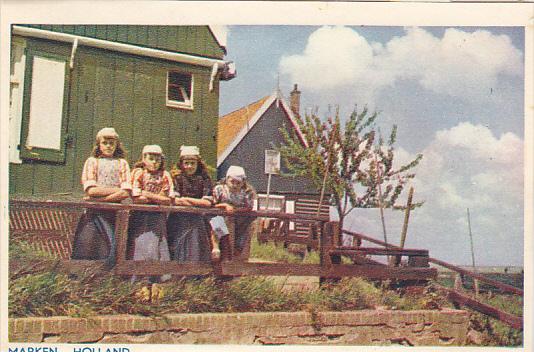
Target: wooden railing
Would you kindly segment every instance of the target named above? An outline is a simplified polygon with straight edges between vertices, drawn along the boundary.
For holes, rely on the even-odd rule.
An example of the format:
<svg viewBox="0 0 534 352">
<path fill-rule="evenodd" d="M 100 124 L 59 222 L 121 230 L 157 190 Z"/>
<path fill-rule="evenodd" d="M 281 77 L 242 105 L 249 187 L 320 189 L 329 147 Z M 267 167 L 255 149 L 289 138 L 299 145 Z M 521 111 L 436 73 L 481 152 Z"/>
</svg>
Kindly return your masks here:
<svg viewBox="0 0 534 352">
<path fill-rule="evenodd" d="M 506 312 L 479 301 L 475 298 L 469 296 L 458 290 L 445 287 L 441 285 L 435 284 L 439 291 L 455 304 L 468 307 L 479 312 L 497 319 L 516 329 L 523 329 L 523 318 Z M 523 296 L 523 290 L 513 286 L 488 278 L 481 274 L 470 271 L 438 259 L 428 257 L 428 262 L 441 266 L 458 273 L 458 274 L 470 277 L 474 280 L 478 280 L 494 287 L 503 292 Z M 344 230 L 343 233 L 355 237 L 361 241 L 365 240 L 384 247 L 391 255 L 397 256 L 399 250 L 406 251 L 397 246 L 389 244 L 371 237 L 362 234 Z"/>
<path fill-rule="evenodd" d="M 26 222 L 26 228 L 18 229 L 16 220 L 21 213 L 34 214 L 41 213 L 40 218 L 46 217 L 42 213 L 61 211 L 79 216 L 85 209 L 111 210 L 116 212 L 115 235 L 117 241 L 116 264 L 112 270 L 116 275 L 160 275 L 164 274 L 183 275 L 201 275 L 212 274 L 224 276 L 259 275 L 273 275 L 318 276 L 324 278 L 337 278 L 351 276 L 361 276 L 373 279 L 424 280 L 437 277 L 437 270 L 424 265 L 416 267 L 391 267 L 383 265 L 359 265 L 341 264 L 339 250 L 346 250 L 339 247 L 340 241 L 339 223 L 329 221 L 329 217 L 321 216 L 260 211 L 237 212 L 230 214 L 218 209 L 170 206 L 83 202 L 37 201 L 11 200 L 10 205 L 10 227 L 12 233 L 18 233 L 12 238 L 31 242 L 38 240 L 40 236 L 31 236 L 38 233 L 43 222 L 34 221 Z M 191 214 L 209 217 L 219 215 L 244 216 L 258 218 L 272 218 L 281 221 L 296 221 L 310 223 L 310 237 L 317 241 L 320 255 L 320 264 L 258 263 L 232 261 L 208 263 L 185 263 L 157 261 L 133 261 L 126 257 L 129 215 L 131 211 L 157 212 Z M 102 265 L 102 261 L 61 259 L 60 265 L 68 270 L 74 270 Z M 66 239 L 71 243 L 75 227 L 70 226 Z M 407 255 L 422 256 L 423 252 L 411 252 L 407 250 Z M 357 259 L 364 260 L 365 256 L 357 255 Z M 374 255 L 382 255 L 375 251 Z M 33 229 L 27 224 L 33 224 Z M 48 232 L 55 232 L 49 228 Z"/>
</svg>

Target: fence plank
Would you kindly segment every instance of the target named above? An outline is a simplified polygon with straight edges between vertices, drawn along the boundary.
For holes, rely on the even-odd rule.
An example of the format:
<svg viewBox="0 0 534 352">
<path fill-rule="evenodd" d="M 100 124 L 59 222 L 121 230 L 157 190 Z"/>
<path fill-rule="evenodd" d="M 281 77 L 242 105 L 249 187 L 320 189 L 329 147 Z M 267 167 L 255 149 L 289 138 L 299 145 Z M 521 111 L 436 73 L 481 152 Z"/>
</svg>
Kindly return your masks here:
<svg viewBox="0 0 534 352">
<path fill-rule="evenodd" d="M 523 318 L 514 315 L 503 311 L 478 301 L 459 292 L 452 289 L 446 288 L 442 286 L 438 286 L 438 289 L 445 293 L 449 299 L 459 304 L 466 306 L 484 314 L 490 316 L 499 320 L 507 324 L 513 328 L 523 330 Z"/>
<path fill-rule="evenodd" d="M 117 243 L 117 254 L 116 252 L 117 264 L 126 259 L 126 252 L 128 236 L 128 227 L 129 217 L 130 213 L 129 210 L 120 210 L 116 212 L 115 229 L 115 236 Z"/>
</svg>

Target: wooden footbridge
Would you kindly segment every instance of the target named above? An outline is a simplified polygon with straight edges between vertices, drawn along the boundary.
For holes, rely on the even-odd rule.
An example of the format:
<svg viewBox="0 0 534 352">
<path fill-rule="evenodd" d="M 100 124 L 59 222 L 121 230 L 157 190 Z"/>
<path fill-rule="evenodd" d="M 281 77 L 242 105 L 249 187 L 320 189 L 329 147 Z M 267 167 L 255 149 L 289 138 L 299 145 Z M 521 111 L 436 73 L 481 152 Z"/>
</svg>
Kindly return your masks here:
<svg viewBox="0 0 534 352">
<path fill-rule="evenodd" d="M 407 249 L 388 244 L 363 234 L 347 231 L 340 231 L 338 222 L 329 221 L 328 217 L 261 211 L 251 211 L 228 214 L 220 209 L 167 206 L 65 201 L 42 201 L 10 200 L 10 241 L 19 240 L 31 243 L 34 247 L 53 254 L 63 269 L 70 271 L 101 266 L 103 261 L 70 259 L 74 232 L 84 208 L 116 211 L 115 234 L 117 242 L 116 264 L 112 270 L 114 274 L 123 276 L 138 275 L 158 275 L 169 274 L 181 276 L 214 274 L 227 277 L 249 275 L 292 276 L 314 276 L 326 279 L 349 277 L 363 277 L 373 280 L 389 280 L 411 284 L 420 284 L 437 279 L 437 269 L 429 266 L 431 262 L 493 286 L 503 292 L 523 296 L 522 290 L 430 257 L 428 251 L 423 249 Z M 207 217 L 219 215 L 246 216 L 268 220 L 261 227 L 258 237 L 261 242 L 272 240 L 286 244 L 297 243 L 318 251 L 320 256 L 320 264 L 260 263 L 234 260 L 210 263 L 188 263 L 145 261 L 134 261 L 127 258 L 128 228 L 129 216 L 132 211 L 162 212 L 200 215 Z M 457 305 L 463 305 L 500 320 L 517 329 L 522 329 L 522 317 L 515 316 L 483 303 L 459 290 L 438 286 L 439 290 Z M 297 235 L 288 230 L 292 221 L 310 228 L 306 235 Z M 350 247 L 342 246 L 341 233 L 355 237 L 357 245 Z M 342 264 L 341 256 L 350 258 L 351 264 Z M 375 247 L 361 246 L 364 242 L 372 243 Z M 388 258 L 377 261 L 377 257 Z"/>
</svg>

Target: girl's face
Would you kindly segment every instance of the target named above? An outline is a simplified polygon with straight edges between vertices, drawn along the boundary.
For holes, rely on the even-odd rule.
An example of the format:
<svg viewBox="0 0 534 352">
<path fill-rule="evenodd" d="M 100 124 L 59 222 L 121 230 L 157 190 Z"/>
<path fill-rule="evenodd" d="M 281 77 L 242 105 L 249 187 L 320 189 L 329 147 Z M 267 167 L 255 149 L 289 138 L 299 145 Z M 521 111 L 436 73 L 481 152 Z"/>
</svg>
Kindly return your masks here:
<svg viewBox="0 0 534 352">
<path fill-rule="evenodd" d="M 159 170 L 160 167 L 162 162 L 162 156 L 161 154 L 149 153 L 145 153 L 143 156 L 143 162 L 145 167 L 148 171 L 153 172 Z"/>
<path fill-rule="evenodd" d="M 195 174 L 197 170 L 198 166 L 198 159 L 194 158 L 186 158 L 182 160 L 182 166 L 184 171 L 186 175 L 191 176 Z"/>
<path fill-rule="evenodd" d="M 231 192 L 239 192 L 241 189 L 243 185 L 244 181 L 233 177 L 229 176 L 226 182 L 228 187 Z"/>
<path fill-rule="evenodd" d="M 101 152 L 103 157 L 109 158 L 113 157 L 114 154 L 117 147 L 117 140 L 114 138 L 107 138 L 105 137 L 100 140 L 99 144 L 99 148 Z"/>
</svg>

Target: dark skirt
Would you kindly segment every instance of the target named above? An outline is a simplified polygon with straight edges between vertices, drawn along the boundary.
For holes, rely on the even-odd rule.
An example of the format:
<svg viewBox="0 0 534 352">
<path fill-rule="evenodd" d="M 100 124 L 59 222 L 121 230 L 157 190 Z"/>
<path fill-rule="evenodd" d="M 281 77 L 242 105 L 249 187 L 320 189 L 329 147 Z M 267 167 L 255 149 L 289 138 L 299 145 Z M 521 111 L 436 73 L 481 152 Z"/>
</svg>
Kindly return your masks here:
<svg viewBox="0 0 534 352">
<path fill-rule="evenodd" d="M 167 230 L 171 259 L 180 262 L 210 262 L 211 250 L 209 239 L 209 225 L 204 217 L 198 215 L 173 213 L 169 217 L 167 225 Z"/>
<path fill-rule="evenodd" d="M 96 211 L 88 209 L 83 214 L 77 226 L 73 242 L 73 249 L 71 258 L 79 260 L 99 260 L 106 259 L 107 266 L 114 266 L 116 257 L 116 242 L 114 230 L 115 222 L 115 211 Z"/>
</svg>

